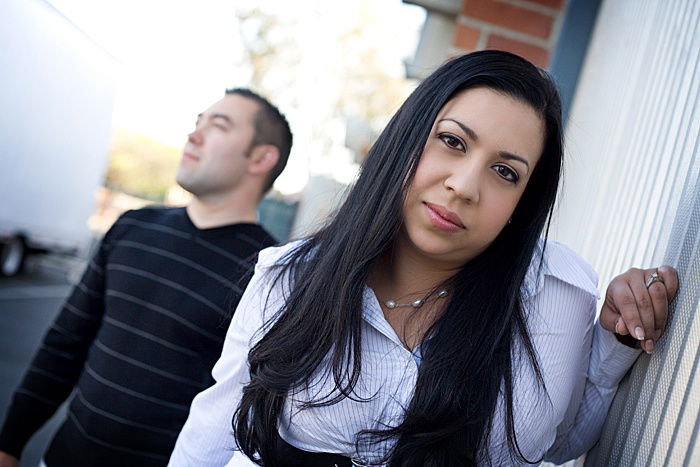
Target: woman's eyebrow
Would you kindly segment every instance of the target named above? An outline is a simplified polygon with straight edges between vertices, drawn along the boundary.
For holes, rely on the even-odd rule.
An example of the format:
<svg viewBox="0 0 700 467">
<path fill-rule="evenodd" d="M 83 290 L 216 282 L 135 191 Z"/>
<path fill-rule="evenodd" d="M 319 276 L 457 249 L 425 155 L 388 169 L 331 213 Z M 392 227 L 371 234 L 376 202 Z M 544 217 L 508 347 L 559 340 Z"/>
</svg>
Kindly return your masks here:
<svg viewBox="0 0 700 467">
<path fill-rule="evenodd" d="M 439 120 L 438 123 L 445 121 L 450 121 L 456 124 L 474 141 L 478 141 L 478 137 L 476 133 L 470 128 L 461 122 L 457 120 L 450 118 L 446 118 Z"/>
<path fill-rule="evenodd" d="M 530 167 L 528 161 L 524 158 L 520 156 L 504 151 L 499 151 L 498 153 L 499 157 L 503 158 L 503 159 L 520 161 L 526 165 L 529 171 Z"/>
</svg>

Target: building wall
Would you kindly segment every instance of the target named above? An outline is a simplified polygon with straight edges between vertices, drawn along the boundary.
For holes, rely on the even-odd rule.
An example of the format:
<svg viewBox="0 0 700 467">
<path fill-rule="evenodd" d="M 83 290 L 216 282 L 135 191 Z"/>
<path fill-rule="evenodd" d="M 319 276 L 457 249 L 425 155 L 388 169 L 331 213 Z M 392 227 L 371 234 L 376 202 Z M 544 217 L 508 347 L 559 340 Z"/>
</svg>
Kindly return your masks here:
<svg viewBox="0 0 700 467">
<path fill-rule="evenodd" d="M 597 449 L 589 454 L 585 465 L 696 465 L 700 460 L 699 425 L 700 399 L 700 130 L 700 3 L 695 0 L 605 0 L 602 5 L 575 96 L 566 135 L 567 155 L 563 185 L 553 235 L 581 253 L 599 271 L 601 291 L 613 276 L 632 266 L 648 267 L 664 263 L 673 265 L 679 272 L 681 286 L 666 333 L 651 356 L 642 355 L 618 391 Z"/>
<path fill-rule="evenodd" d="M 521 55 L 541 67 L 548 67 L 559 36 L 565 15 L 566 0 L 462 0 L 462 6 L 457 19 L 457 24 L 453 42 L 453 55 L 483 49 L 501 49 Z"/>
</svg>

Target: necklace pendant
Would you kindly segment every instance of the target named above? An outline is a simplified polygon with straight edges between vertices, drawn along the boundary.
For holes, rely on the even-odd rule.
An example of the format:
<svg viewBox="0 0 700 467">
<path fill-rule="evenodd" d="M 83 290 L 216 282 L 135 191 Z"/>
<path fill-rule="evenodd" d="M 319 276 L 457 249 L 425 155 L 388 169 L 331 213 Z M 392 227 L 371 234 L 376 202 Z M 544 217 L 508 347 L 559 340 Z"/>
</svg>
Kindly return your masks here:
<svg viewBox="0 0 700 467">
<path fill-rule="evenodd" d="M 398 303 L 394 300 L 388 300 L 384 302 L 384 306 L 389 309 L 393 309 L 399 307 L 412 307 L 417 309 L 423 306 L 426 301 L 436 299 L 442 298 L 448 295 L 448 291 L 445 289 L 443 289 L 438 292 L 436 296 L 432 296 L 430 295 L 421 299 L 415 300 L 409 303 Z"/>
</svg>

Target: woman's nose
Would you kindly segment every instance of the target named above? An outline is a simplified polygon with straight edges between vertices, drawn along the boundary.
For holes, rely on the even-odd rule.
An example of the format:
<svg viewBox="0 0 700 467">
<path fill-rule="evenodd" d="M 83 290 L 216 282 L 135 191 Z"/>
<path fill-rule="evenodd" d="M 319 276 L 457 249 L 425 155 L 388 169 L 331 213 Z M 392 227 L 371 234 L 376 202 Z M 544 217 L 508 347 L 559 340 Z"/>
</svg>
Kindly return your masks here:
<svg viewBox="0 0 700 467">
<path fill-rule="evenodd" d="M 481 177 L 481 169 L 476 161 L 471 158 L 473 160 L 465 160 L 465 163 L 459 165 L 445 178 L 444 185 L 446 189 L 454 193 L 454 195 L 465 201 L 472 203 L 476 203 L 479 201 Z"/>
</svg>

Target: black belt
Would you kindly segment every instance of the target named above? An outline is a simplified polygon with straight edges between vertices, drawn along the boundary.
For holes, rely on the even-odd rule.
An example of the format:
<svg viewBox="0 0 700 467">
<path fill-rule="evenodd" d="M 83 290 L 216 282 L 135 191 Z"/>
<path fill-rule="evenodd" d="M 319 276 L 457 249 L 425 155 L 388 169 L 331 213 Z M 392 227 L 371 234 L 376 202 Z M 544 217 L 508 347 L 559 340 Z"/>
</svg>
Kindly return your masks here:
<svg viewBox="0 0 700 467">
<path fill-rule="evenodd" d="M 341 454 L 309 452 L 295 447 L 285 441 L 278 435 L 277 440 L 276 458 L 277 458 L 279 467 L 346 467 L 365 466 L 366 464 L 357 459 L 346 457 Z"/>
</svg>

